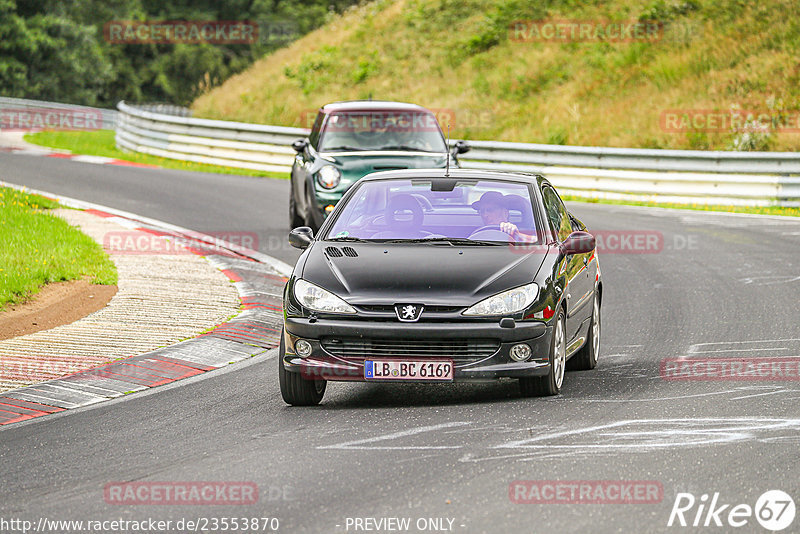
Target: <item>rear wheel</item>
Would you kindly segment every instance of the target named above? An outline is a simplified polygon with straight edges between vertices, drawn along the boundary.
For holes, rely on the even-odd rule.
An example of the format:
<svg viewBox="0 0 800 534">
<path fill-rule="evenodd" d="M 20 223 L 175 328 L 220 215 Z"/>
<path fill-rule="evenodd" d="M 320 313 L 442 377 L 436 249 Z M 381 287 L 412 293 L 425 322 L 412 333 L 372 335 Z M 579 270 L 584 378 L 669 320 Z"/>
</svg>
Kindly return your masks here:
<svg viewBox="0 0 800 534">
<path fill-rule="evenodd" d="M 523 378 L 519 380 L 521 394 L 526 397 L 539 396 L 547 396 L 556 395 L 560 393 L 563 382 L 566 363 L 566 344 L 563 307 L 558 313 L 553 332 L 549 357 L 550 367 L 547 376 Z"/>
<path fill-rule="evenodd" d="M 319 404 L 323 397 L 326 389 L 326 380 L 308 380 L 304 379 L 301 373 L 295 373 L 288 371 L 284 368 L 283 360 L 285 355 L 285 342 L 283 332 L 280 341 L 278 363 L 279 361 L 279 380 L 281 393 L 283 398 L 286 403 L 294 406 L 311 406 Z"/>
<path fill-rule="evenodd" d="M 569 362 L 571 370 L 590 370 L 596 367 L 598 359 L 601 330 L 601 325 L 600 302 L 599 294 L 595 291 L 593 306 L 593 311 L 586 342 L 584 345 Z"/>
</svg>

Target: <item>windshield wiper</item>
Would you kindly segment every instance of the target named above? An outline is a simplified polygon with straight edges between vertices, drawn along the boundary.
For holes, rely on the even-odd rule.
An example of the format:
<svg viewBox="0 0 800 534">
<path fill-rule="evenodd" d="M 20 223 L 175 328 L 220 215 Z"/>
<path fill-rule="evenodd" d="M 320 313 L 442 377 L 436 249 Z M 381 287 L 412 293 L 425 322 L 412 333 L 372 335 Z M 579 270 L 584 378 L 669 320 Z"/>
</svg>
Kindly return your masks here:
<svg viewBox="0 0 800 534">
<path fill-rule="evenodd" d="M 415 147 L 407 145 L 391 145 L 387 146 L 384 146 L 377 150 L 403 150 L 423 152 L 431 152 L 431 151 L 423 149 L 419 147 Z"/>
<path fill-rule="evenodd" d="M 348 236 L 341 236 L 339 237 L 335 237 L 327 238 L 326 241 L 337 241 L 358 242 L 369 242 L 369 240 L 364 239 L 356 237 Z"/>
<path fill-rule="evenodd" d="M 358 151 L 363 150 L 362 148 L 350 146 L 348 145 L 343 145 L 339 146 L 331 147 L 326 147 L 323 149 L 319 151 L 322 152 L 326 152 L 339 150 L 350 151 Z"/>
<path fill-rule="evenodd" d="M 458 245 L 475 246 L 503 246 L 505 243 L 495 241 L 475 240 L 460 238 L 437 237 L 435 238 L 424 238 L 402 239 L 390 239 L 382 242 L 391 243 L 445 243 L 454 246 Z"/>
</svg>

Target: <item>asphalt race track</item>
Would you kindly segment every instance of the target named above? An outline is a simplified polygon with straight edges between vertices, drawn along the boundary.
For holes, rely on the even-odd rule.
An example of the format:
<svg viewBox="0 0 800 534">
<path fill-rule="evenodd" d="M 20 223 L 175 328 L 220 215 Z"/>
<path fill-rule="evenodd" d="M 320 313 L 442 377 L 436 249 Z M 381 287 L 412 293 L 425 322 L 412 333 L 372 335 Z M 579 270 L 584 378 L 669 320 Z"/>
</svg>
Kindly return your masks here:
<svg viewBox="0 0 800 534">
<path fill-rule="evenodd" d="M 674 358 L 784 358 L 800 356 L 800 221 L 574 203 L 572 210 L 612 248 L 622 242 L 631 245 L 636 234 L 650 236 L 650 247 L 601 252 L 600 261 L 605 283 L 600 361 L 596 371 L 567 373 L 562 395 L 545 399 L 520 399 L 515 382 L 482 383 L 457 386 L 330 384 L 321 407 L 289 409 L 279 397 L 275 352 L 168 387 L 0 429 L 0 517 L 32 520 L 193 519 L 205 517 L 278 518 L 282 532 L 355 532 L 355 518 L 411 518 L 411 525 L 456 532 L 766 532 L 752 516 L 743 528 L 666 526 L 678 494 L 718 496 L 718 503 L 731 505 L 719 516 L 724 523 L 735 504 L 752 506 L 767 489 L 800 496 L 800 409 L 796 366 L 793 380 L 669 380 L 662 377 L 662 360 Z M 117 208 L 205 232 L 253 232 L 259 236 L 258 249 L 290 263 L 299 255 L 286 245 L 288 181 L 83 164 L 22 155 L 0 154 L 0 179 Z M 107 483 L 124 482 L 245 481 L 259 485 L 258 503 L 240 506 L 116 505 L 103 500 Z M 515 503 L 511 484 L 517 481 L 652 481 L 664 490 L 654 502 L 638 504 Z M 684 514 L 690 526 L 698 505 Z M 800 530 L 800 517 L 786 532 Z"/>
</svg>

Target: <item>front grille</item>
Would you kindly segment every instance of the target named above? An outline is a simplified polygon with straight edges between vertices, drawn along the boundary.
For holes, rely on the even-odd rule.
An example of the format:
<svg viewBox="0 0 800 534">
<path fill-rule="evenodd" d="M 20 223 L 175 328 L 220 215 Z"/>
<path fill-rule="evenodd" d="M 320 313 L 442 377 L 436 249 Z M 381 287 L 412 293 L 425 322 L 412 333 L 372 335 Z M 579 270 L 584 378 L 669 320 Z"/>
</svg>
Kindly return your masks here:
<svg viewBox="0 0 800 534">
<path fill-rule="evenodd" d="M 497 352 L 500 346 L 500 341 L 495 339 L 449 340 L 402 340 L 380 339 L 340 338 L 329 337 L 321 340 L 322 347 L 332 355 L 350 359 L 363 359 L 369 357 L 412 357 L 443 357 L 461 361 L 466 360 L 474 360 L 491 356 Z"/>
<path fill-rule="evenodd" d="M 464 306 L 423 306 L 423 316 L 426 312 L 431 313 L 453 313 L 461 310 Z M 390 313 L 394 314 L 395 310 L 394 305 L 358 305 L 357 307 L 365 311 L 371 312 Z"/>
</svg>

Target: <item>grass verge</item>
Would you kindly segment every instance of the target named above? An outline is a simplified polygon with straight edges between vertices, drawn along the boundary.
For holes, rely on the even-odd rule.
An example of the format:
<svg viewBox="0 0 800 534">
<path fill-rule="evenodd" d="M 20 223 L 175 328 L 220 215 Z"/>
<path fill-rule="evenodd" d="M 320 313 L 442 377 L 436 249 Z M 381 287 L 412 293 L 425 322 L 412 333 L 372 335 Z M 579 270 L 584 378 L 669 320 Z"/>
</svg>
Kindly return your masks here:
<svg viewBox="0 0 800 534">
<path fill-rule="evenodd" d="M 176 160 L 139 153 L 126 152 L 118 149 L 115 142 L 115 132 L 111 130 L 99 130 L 95 131 L 48 131 L 26 134 L 24 139 L 30 143 L 51 148 L 66 149 L 76 154 L 108 157 L 138 163 L 157 166 L 162 168 L 212 173 L 278 178 L 288 179 L 288 173 L 267 172 Z"/>
<path fill-rule="evenodd" d="M 738 206 L 666 203 L 661 203 L 641 201 L 618 200 L 602 199 L 592 199 L 584 197 L 568 195 L 562 195 L 561 197 L 564 201 L 575 202 L 639 206 L 678 209 L 687 209 L 691 210 L 764 215 L 771 215 L 800 217 L 800 207 L 760 206 Z"/>
<path fill-rule="evenodd" d="M 199 97 L 192 105 L 195 117 L 218 118 L 266 124 L 309 127 L 318 106 L 337 100 L 365 99 L 415 102 L 436 111 L 443 125 L 452 123 L 451 138 L 594 146 L 693 149 L 701 150 L 800 151 L 800 132 L 791 125 L 800 113 L 800 3 L 796 0 L 621 0 L 582 2 L 571 0 L 379 0 L 362 3 L 287 46 L 263 57 L 250 67 Z M 650 22 L 660 29 L 653 35 L 616 39 L 609 34 L 583 37 L 584 28 L 604 29 Z"/>
<path fill-rule="evenodd" d="M 27 194 L 10 188 L 0 188 L 0 312 L 7 306 L 23 302 L 38 292 L 39 288 L 47 283 L 72 280 L 88 277 L 93 284 L 113 285 L 117 283 L 116 267 L 101 246 L 91 238 L 59 217 L 51 214 L 47 211 L 58 207 L 57 203 L 40 196 Z"/>
</svg>

